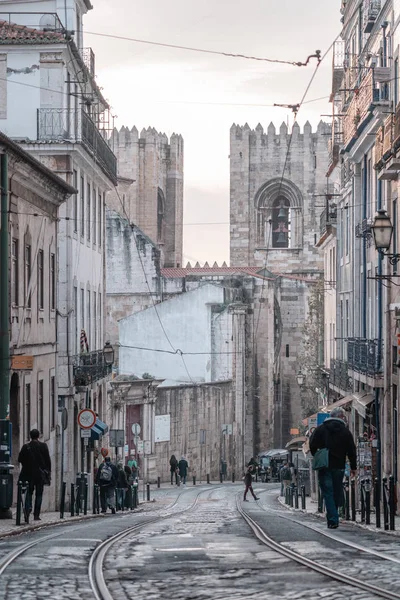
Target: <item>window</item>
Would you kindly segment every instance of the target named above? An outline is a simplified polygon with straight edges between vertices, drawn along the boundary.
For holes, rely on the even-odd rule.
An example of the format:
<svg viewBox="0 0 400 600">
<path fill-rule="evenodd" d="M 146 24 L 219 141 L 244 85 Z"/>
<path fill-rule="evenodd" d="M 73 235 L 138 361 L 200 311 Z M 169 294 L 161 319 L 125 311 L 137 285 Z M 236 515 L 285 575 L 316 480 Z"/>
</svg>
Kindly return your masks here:
<svg viewBox="0 0 400 600">
<path fill-rule="evenodd" d="M 73 348 L 75 353 L 77 353 L 78 330 L 78 290 L 77 286 L 74 286 L 73 295 L 74 318 L 74 337 Z"/>
<path fill-rule="evenodd" d="M 164 239 L 164 201 L 163 194 L 159 188 L 157 199 L 157 241 L 161 243 Z M 123 197 L 124 213 L 125 211 L 125 194 Z"/>
<path fill-rule="evenodd" d="M 97 206 L 96 197 L 97 199 L 96 191 L 97 190 L 93 189 L 92 209 L 93 227 L 93 244 L 96 244 L 97 232 L 97 222 L 96 224 L 97 218 Z"/>
<path fill-rule="evenodd" d="M 97 221 L 98 225 L 98 244 L 100 248 L 102 241 L 102 213 L 102 197 L 100 192 L 98 195 L 98 217 Z"/>
<path fill-rule="evenodd" d="M 90 349 L 92 340 L 91 339 L 91 293 L 89 289 L 87 292 L 87 336 L 89 347 Z"/>
<path fill-rule="evenodd" d="M 55 254 L 51 253 L 50 256 L 50 306 L 51 310 L 55 310 L 56 306 L 56 269 Z"/>
<path fill-rule="evenodd" d="M 25 301 L 26 307 L 31 308 L 31 297 L 30 284 L 32 267 L 31 262 L 31 246 L 26 244 L 25 249 L 25 275 L 24 279 L 25 293 Z"/>
<path fill-rule="evenodd" d="M 345 210 L 346 227 L 345 242 L 345 255 L 348 256 L 349 254 L 350 231 L 350 212 L 349 207 L 350 206 L 346 205 Z"/>
<path fill-rule="evenodd" d="M 44 255 L 43 250 L 39 250 L 37 260 L 37 287 L 38 305 L 38 309 L 43 310 L 44 306 Z"/>
<path fill-rule="evenodd" d="M 392 249 L 393 255 L 397 253 L 398 244 L 397 246 L 397 231 L 398 227 L 397 218 L 398 218 L 397 211 L 397 199 L 394 199 L 392 205 L 392 221 L 393 225 L 392 244 Z M 397 265 L 396 262 L 393 266 L 393 273 L 397 273 Z"/>
<path fill-rule="evenodd" d="M 394 106 L 396 107 L 399 101 L 399 59 L 397 58 L 394 63 Z"/>
<path fill-rule="evenodd" d="M 78 232 L 78 193 L 76 193 L 73 198 L 73 220 L 74 232 Z M 78 190 L 78 175 L 76 170 L 74 170 L 73 173 L 73 184 L 76 190 L 77 188 Z"/>
<path fill-rule="evenodd" d="M 84 289 L 81 289 L 80 309 L 81 330 L 84 330 L 85 328 L 84 313 Z"/>
<path fill-rule="evenodd" d="M 90 241 L 91 237 L 91 226 L 90 222 L 91 214 L 91 187 L 89 182 L 87 185 L 87 196 L 86 200 L 87 204 L 87 240 Z"/>
<path fill-rule="evenodd" d="M 393 471 L 395 482 L 395 484 L 398 480 L 398 464 L 399 456 L 398 452 L 399 448 L 398 437 L 398 399 L 397 401 L 398 392 L 397 385 L 393 384 L 392 392 L 393 410 L 392 421 L 393 433 L 392 431 L 393 439 L 393 444 L 392 448 L 393 452 Z"/>
<path fill-rule="evenodd" d="M 93 292 L 93 349 L 95 350 L 98 348 L 97 343 L 97 296 L 96 292 Z"/>
<path fill-rule="evenodd" d="M 81 237 L 84 237 L 85 231 L 85 207 L 84 186 L 84 178 L 82 175 L 81 177 L 80 193 L 81 195 L 80 204 L 81 216 L 80 214 L 81 226 L 81 232 L 80 230 Z"/>
<path fill-rule="evenodd" d="M 43 396 L 43 380 L 41 379 L 39 380 L 38 381 L 38 405 L 37 407 L 38 413 L 37 417 L 38 429 L 41 435 L 43 434 L 43 405 L 44 401 Z"/>
<path fill-rule="evenodd" d="M 50 380 L 50 425 L 51 429 L 54 429 L 56 425 L 56 419 L 57 409 L 56 405 L 55 384 L 55 377 L 51 375 Z"/>
<path fill-rule="evenodd" d="M 25 439 L 28 440 L 30 439 L 31 422 L 30 418 L 31 404 L 31 387 L 30 383 L 26 383 L 28 384 L 25 384 Z"/>
<path fill-rule="evenodd" d="M 349 337 L 350 327 L 350 321 L 349 304 L 349 300 L 346 300 L 346 328 L 345 337 L 347 338 Z"/>
<path fill-rule="evenodd" d="M 12 280 L 11 301 L 15 306 L 19 306 L 19 244 L 17 239 L 12 239 Z"/>
<path fill-rule="evenodd" d="M 99 291 L 98 298 L 98 307 L 99 327 L 98 326 L 99 333 L 99 347 L 100 349 L 103 345 L 102 330 L 102 295 Z"/>
</svg>

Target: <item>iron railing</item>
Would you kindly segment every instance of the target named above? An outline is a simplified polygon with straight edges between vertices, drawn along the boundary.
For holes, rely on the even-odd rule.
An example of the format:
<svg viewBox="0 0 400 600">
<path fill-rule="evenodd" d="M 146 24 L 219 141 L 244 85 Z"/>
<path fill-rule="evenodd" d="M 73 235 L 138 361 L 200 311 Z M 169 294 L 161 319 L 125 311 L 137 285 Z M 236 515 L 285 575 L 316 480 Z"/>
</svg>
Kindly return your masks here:
<svg viewBox="0 0 400 600">
<path fill-rule="evenodd" d="M 82 143 L 95 161 L 112 181 L 116 184 L 117 178 L 117 159 L 106 141 L 103 137 L 95 123 L 86 112 L 82 110 L 76 111 L 71 109 L 53 108 L 38 109 L 37 118 L 37 132 L 38 140 L 45 141 L 68 141 Z"/>
<path fill-rule="evenodd" d="M 92 49 L 93 48 L 87 47 L 89 48 L 84 48 L 80 50 L 81 55 L 84 63 L 90 74 L 94 77 L 95 77 L 95 55 Z"/>
<path fill-rule="evenodd" d="M 363 25 L 364 33 L 370 33 L 373 27 L 380 12 L 381 8 L 381 0 L 364 0 L 363 13 Z"/>
<path fill-rule="evenodd" d="M 349 338 L 347 344 L 348 362 L 349 368 L 360 373 L 374 377 L 377 376 L 381 376 L 383 371 L 381 366 L 382 360 L 382 344 L 378 339 L 353 338 Z"/>
<path fill-rule="evenodd" d="M 339 359 L 331 359 L 330 367 L 330 371 L 329 384 L 334 386 L 345 392 L 347 391 L 351 391 L 351 385 L 350 378 L 348 372 L 349 366 L 347 362 Z"/>
<path fill-rule="evenodd" d="M 72 357 L 73 372 L 74 386 L 86 386 L 102 379 L 111 374 L 112 370 L 112 365 L 106 364 L 104 356 L 103 350 L 99 350 L 81 354 Z"/>
<path fill-rule="evenodd" d="M 320 233 L 321 237 L 327 230 L 330 225 L 336 225 L 337 221 L 337 208 L 329 208 L 328 212 L 326 208 L 321 212 L 320 219 Z"/>
</svg>

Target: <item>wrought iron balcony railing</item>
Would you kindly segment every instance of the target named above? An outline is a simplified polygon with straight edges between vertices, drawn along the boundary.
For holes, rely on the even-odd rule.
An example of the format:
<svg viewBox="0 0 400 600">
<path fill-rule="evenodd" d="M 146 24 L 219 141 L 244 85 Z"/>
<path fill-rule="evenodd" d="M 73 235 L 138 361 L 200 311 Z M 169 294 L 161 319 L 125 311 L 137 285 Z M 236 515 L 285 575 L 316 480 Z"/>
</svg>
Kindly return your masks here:
<svg viewBox="0 0 400 600">
<path fill-rule="evenodd" d="M 372 377 L 381 376 L 383 372 L 382 365 L 382 343 L 375 339 L 370 340 L 363 338 L 349 338 L 347 342 L 348 362 L 349 368 L 355 371 Z"/>
<path fill-rule="evenodd" d="M 337 221 L 337 208 L 331 207 L 328 212 L 326 207 L 322 212 L 320 216 L 320 234 L 321 236 L 327 231 L 329 226 L 336 225 Z"/>
<path fill-rule="evenodd" d="M 370 33 L 373 27 L 380 12 L 381 8 L 381 0 L 364 0 L 363 13 L 363 25 L 364 33 Z"/>
<path fill-rule="evenodd" d="M 103 350 L 93 351 L 94 352 L 85 353 L 72 357 L 73 372 L 74 386 L 86 386 L 102 379 L 111 374 L 112 370 L 112 365 L 106 364 Z"/>
<path fill-rule="evenodd" d="M 344 392 L 351 391 L 351 385 L 350 378 L 348 374 L 348 369 L 349 367 L 347 362 L 337 359 L 331 359 L 330 370 L 330 374 L 329 383 L 334 386 L 338 388 Z"/>
<path fill-rule="evenodd" d="M 68 141 L 81 143 L 107 176 L 111 179 L 113 183 L 117 183 L 117 159 L 96 125 L 89 115 L 82 110 L 77 111 L 70 109 L 43 108 L 38 110 L 37 123 L 37 132 L 38 140 L 43 141 Z"/>
<path fill-rule="evenodd" d="M 84 63 L 89 72 L 92 76 L 93 77 L 95 77 L 95 55 L 92 49 L 93 48 L 87 47 L 89 48 L 84 48 L 80 50 L 81 55 Z"/>
</svg>

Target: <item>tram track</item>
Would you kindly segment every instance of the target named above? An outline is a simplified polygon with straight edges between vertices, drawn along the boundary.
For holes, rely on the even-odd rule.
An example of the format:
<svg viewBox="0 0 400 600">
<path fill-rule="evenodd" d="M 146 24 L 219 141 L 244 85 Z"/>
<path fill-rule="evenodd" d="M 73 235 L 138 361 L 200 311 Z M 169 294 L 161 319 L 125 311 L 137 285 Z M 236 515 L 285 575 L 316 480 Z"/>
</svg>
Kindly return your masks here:
<svg viewBox="0 0 400 600">
<path fill-rule="evenodd" d="M 338 582 L 361 590 L 372 594 L 376 597 L 383 598 L 390 600 L 400 600 L 400 594 L 390 590 L 386 590 L 380 587 L 333 569 L 323 564 L 296 552 L 273 539 L 241 506 L 238 493 L 236 497 L 237 510 L 259 541 L 282 556 Z M 369 550 L 356 544 L 342 540 L 333 535 L 327 534 L 325 535 L 336 542 L 373 555 L 378 558 L 384 561 L 389 561 L 400 563 L 400 560 L 381 553 L 377 551 Z M 297 524 L 302 525 L 303 523 L 284 516 L 285 515 L 275 515 Z M 311 530 L 315 531 L 320 534 L 324 535 L 325 533 L 313 527 L 307 527 Z M 267 513 L 268 509 L 263 508 Z M 258 502 L 259 507 L 263 507 Z"/>
</svg>

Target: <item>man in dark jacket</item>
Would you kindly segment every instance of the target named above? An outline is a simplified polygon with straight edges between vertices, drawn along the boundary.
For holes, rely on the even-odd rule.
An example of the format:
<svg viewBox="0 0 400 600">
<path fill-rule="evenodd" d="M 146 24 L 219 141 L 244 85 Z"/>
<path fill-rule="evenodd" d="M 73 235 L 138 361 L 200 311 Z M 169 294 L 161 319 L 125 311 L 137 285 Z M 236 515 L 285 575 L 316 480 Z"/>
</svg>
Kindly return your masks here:
<svg viewBox="0 0 400 600">
<path fill-rule="evenodd" d="M 186 480 L 188 468 L 188 463 L 185 458 L 186 457 L 182 456 L 181 459 L 178 464 L 180 478 L 183 483 L 183 485 L 186 485 Z"/>
<path fill-rule="evenodd" d="M 114 515 L 116 511 L 115 506 L 115 491 L 118 481 L 119 475 L 117 467 L 111 463 L 111 457 L 106 456 L 103 463 L 100 465 L 96 474 L 96 482 L 100 488 L 100 500 L 102 513 L 107 513 L 107 506 L 111 507 L 111 511 Z"/>
<path fill-rule="evenodd" d="M 357 467 L 357 460 L 356 449 L 353 436 L 347 427 L 345 420 L 345 412 L 341 407 L 333 409 L 330 414 L 330 418 L 326 419 L 323 424 L 316 428 L 310 439 L 310 450 L 313 456 L 314 456 L 318 449 L 328 448 L 329 452 L 329 467 L 318 471 L 319 484 L 324 498 L 326 507 L 328 528 L 337 528 L 339 524 L 338 507 L 343 506 L 343 481 L 346 459 L 348 457 L 350 464 L 351 476 L 355 476 Z"/>
<path fill-rule="evenodd" d="M 33 493 L 35 490 L 34 516 L 34 520 L 41 520 L 40 515 L 44 485 L 50 484 L 51 472 L 51 461 L 47 444 L 39 441 L 40 432 L 36 429 L 30 431 L 31 442 L 23 445 L 18 456 L 18 461 L 23 466 L 18 480 L 29 483 L 28 484 L 25 500 L 25 521 L 28 521 L 32 508 L 32 501 Z"/>
</svg>

